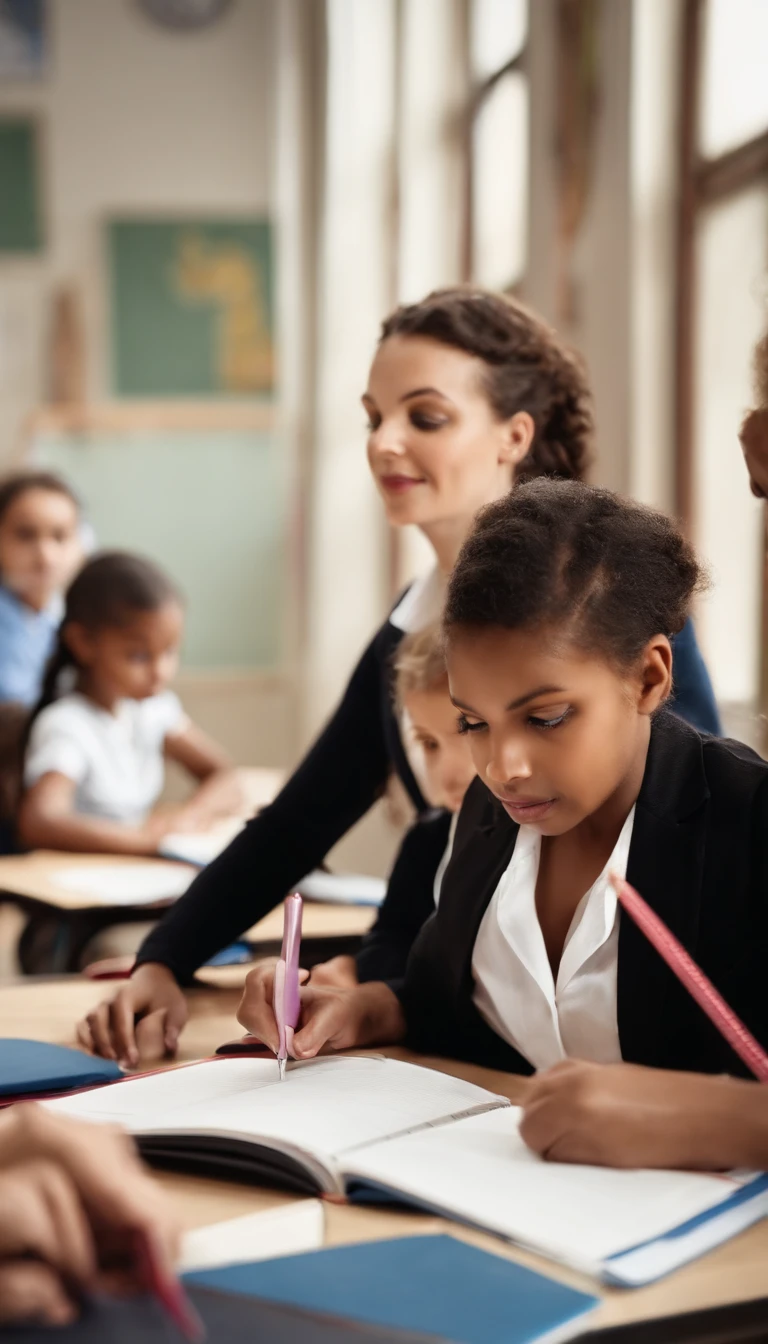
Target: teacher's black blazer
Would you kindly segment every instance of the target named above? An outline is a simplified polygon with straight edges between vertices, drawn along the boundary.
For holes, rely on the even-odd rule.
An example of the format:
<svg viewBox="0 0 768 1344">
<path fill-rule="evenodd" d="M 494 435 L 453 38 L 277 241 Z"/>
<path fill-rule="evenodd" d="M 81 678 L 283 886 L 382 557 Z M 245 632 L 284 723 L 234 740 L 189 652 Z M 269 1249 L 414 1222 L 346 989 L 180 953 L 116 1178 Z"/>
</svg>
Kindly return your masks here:
<svg viewBox="0 0 768 1344">
<path fill-rule="evenodd" d="M 626 876 L 670 927 L 760 1042 L 768 1047 L 768 764 L 741 743 L 701 735 L 666 709 L 654 718 L 645 773 L 637 804 Z M 514 851 L 518 827 L 477 778 L 465 798 L 437 912 L 422 929 L 410 955 L 404 980 L 396 985 L 408 1022 L 408 1043 L 420 1051 L 465 1059 L 513 1072 L 532 1073 L 531 1064 L 487 1025 L 473 1004 L 472 953 L 481 920 Z M 747 1075 L 746 1069 L 631 920 L 622 911 L 618 947 L 617 1017 L 622 1056 L 627 1061 L 657 1067 Z"/>
</svg>

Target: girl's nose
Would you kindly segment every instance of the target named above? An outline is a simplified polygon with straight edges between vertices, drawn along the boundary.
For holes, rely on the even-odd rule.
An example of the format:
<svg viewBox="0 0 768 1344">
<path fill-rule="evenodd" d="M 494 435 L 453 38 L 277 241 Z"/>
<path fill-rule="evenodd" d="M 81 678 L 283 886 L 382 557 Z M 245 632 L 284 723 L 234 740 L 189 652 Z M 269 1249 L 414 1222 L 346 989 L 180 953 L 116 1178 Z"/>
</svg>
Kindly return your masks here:
<svg viewBox="0 0 768 1344">
<path fill-rule="evenodd" d="M 486 777 L 495 784 L 502 787 L 519 780 L 529 778 L 531 774 L 531 766 L 524 752 L 511 743 L 500 744 L 498 749 L 492 752 L 486 767 Z"/>
</svg>

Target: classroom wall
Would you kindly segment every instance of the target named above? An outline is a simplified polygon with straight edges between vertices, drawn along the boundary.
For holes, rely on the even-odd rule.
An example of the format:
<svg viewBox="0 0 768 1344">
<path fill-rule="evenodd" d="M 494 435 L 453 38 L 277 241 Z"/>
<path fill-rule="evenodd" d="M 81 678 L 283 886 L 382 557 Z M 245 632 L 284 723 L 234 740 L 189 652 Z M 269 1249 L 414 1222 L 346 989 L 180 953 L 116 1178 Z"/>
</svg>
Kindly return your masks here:
<svg viewBox="0 0 768 1344">
<path fill-rule="evenodd" d="M 74 284 L 81 299 L 85 342 L 87 399 L 98 402 L 110 397 L 108 318 L 104 281 L 101 223 L 112 213 L 273 213 L 275 208 L 275 7 L 271 0 L 249 0 L 235 5 L 217 25 L 195 34 L 171 33 L 148 20 L 131 0 L 50 0 L 51 65 L 42 81 L 0 85 L 0 112 L 34 112 L 42 128 L 46 247 L 39 257 L 0 260 L 0 465 L 9 461 L 22 447 L 21 426 L 29 411 L 46 400 L 48 381 L 47 343 L 53 293 L 58 284 Z M 290 675 L 249 675 L 247 665 L 231 677 L 214 676 L 195 658 L 199 670 L 185 674 L 183 690 L 190 709 L 217 730 L 240 759 L 286 764 L 296 750 L 296 707 Z M 167 499 L 153 492 L 149 481 L 143 500 L 149 537 L 162 529 Z M 186 481 L 190 514 L 196 515 L 206 500 L 199 472 Z M 217 552 L 213 546 L 209 563 L 216 570 Z"/>
<path fill-rule="evenodd" d="M 84 304 L 88 396 L 97 400 L 108 393 L 106 314 L 101 282 L 100 221 L 111 212 L 200 210 L 243 212 L 269 210 L 272 200 L 274 6 L 267 0 L 234 5 L 221 22 L 198 34 L 174 34 L 152 23 L 128 0 L 50 0 L 51 68 L 42 81 L 0 85 L 0 112 L 31 111 L 40 116 L 44 141 L 44 194 L 48 242 L 39 258 L 0 260 L 0 460 L 13 452 L 20 415 L 44 398 L 46 389 L 45 341 L 52 288 L 59 282 L 78 284 Z"/>
</svg>

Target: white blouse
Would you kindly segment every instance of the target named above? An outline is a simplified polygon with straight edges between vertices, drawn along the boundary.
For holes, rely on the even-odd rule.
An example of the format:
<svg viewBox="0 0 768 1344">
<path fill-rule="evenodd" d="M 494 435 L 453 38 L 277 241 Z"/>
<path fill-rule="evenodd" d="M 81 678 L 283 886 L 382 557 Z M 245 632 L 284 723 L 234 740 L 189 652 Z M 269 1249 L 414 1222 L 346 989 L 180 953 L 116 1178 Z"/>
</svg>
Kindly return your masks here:
<svg viewBox="0 0 768 1344">
<path fill-rule="evenodd" d="M 604 1063 L 621 1061 L 616 1002 L 620 909 L 607 873 L 614 871 L 625 877 L 635 813 L 632 807 L 607 864 L 575 911 L 554 981 L 536 909 L 535 894 L 541 847 L 541 834 L 532 827 L 521 825 L 511 860 L 484 915 L 473 951 L 474 1003 L 488 1024 L 537 1069 L 544 1069 L 569 1056 Z"/>
</svg>

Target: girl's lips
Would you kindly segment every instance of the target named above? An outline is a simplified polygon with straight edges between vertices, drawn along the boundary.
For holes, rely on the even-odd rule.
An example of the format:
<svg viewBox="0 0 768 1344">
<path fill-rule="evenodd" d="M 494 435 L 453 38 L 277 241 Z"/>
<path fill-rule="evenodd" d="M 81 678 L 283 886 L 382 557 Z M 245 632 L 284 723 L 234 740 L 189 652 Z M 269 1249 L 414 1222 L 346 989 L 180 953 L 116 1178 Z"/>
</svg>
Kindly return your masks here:
<svg viewBox="0 0 768 1344">
<path fill-rule="evenodd" d="M 539 821 L 546 817 L 555 804 L 556 799 L 547 799 L 543 800 L 529 799 L 510 800 L 502 797 L 500 800 L 504 808 L 513 819 L 519 822 L 532 822 Z"/>
<path fill-rule="evenodd" d="M 422 479 L 399 475 L 387 475 L 379 478 L 382 486 L 386 491 L 396 493 L 402 493 L 413 487 L 423 483 Z"/>
</svg>

